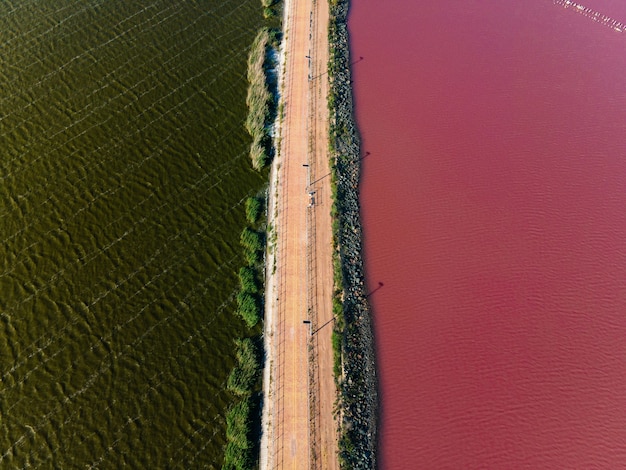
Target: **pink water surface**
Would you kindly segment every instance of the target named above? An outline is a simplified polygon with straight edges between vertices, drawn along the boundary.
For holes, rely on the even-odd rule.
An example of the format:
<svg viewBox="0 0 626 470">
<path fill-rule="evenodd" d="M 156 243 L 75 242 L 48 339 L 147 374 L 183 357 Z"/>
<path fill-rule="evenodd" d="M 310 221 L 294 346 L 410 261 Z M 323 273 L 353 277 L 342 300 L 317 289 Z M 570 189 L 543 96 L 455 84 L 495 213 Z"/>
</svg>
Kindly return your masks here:
<svg viewBox="0 0 626 470">
<path fill-rule="evenodd" d="M 364 57 L 353 66 L 356 111 L 364 152 L 361 195 L 367 277 L 372 295 L 381 394 L 380 469 L 559 469 L 626 468 L 626 33 L 619 33 L 551 0 L 506 1 L 502 0 L 353 0 L 349 20 L 352 57 Z M 579 1 L 626 24 L 626 1 Z"/>
</svg>

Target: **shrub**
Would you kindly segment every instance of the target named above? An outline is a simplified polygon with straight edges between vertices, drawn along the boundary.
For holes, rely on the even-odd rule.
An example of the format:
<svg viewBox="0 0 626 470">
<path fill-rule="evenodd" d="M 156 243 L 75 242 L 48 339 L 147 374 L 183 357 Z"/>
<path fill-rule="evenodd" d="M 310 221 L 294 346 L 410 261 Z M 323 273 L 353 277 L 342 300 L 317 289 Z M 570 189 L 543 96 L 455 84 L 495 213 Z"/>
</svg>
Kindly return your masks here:
<svg viewBox="0 0 626 470">
<path fill-rule="evenodd" d="M 260 303 L 254 295 L 247 292 L 240 292 L 237 296 L 238 310 L 237 312 L 251 329 L 253 327 L 260 321 L 261 313 Z"/>
<path fill-rule="evenodd" d="M 248 264 L 248 265 L 253 266 L 260 264 L 262 260 L 262 253 L 259 251 L 253 250 L 249 248 L 245 247 L 244 248 L 244 256 Z"/>
<path fill-rule="evenodd" d="M 234 368 L 229 377 L 227 385 L 228 389 L 240 395 L 246 395 L 252 393 L 260 375 L 261 365 L 259 360 L 259 356 L 257 348 L 254 343 L 249 337 L 242 340 L 236 340 L 238 365 Z"/>
<path fill-rule="evenodd" d="M 251 451 L 248 449 L 243 449 L 231 442 L 229 442 L 226 447 L 225 451 L 224 462 L 222 466 L 222 470 L 251 470 L 255 467 L 252 462 Z"/>
<path fill-rule="evenodd" d="M 269 36 L 269 43 L 274 49 L 278 49 L 283 36 L 283 31 L 279 28 L 272 28 L 268 30 Z"/>
<path fill-rule="evenodd" d="M 263 234 L 255 231 L 247 226 L 242 232 L 240 239 L 241 245 L 245 248 L 249 249 L 253 251 L 260 251 L 264 249 L 264 238 Z"/>
<path fill-rule="evenodd" d="M 255 139 L 252 143 L 250 149 L 250 157 L 252 161 L 254 169 L 259 169 L 263 168 L 269 164 L 270 158 L 267 149 L 259 140 Z"/>
<path fill-rule="evenodd" d="M 259 292 L 260 288 L 256 277 L 256 273 L 254 269 L 248 266 L 240 268 L 239 273 L 239 278 L 242 291 L 253 293 L 255 294 Z"/>
<path fill-rule="evenodd" d="M 246 201 L 245 206 L 246 217 L 247 221 L 251 224 L 256 224 L 260 218 L 263 208 L 262 198 L 253 197 L 249 197 Z"/>
<path fill-rule="evenodd" d="M 250 433 L 251 429 L 250 420 L 250 412 L 251 406 L 250 399 L 246 397 L 231 407 L 226 414 L 226 425 L 227 423 L 226 435 L 228 442 L 225 451 L 224 462 L 222 466 L 222 470 L 246 470 L 254 468 L 251 451 L 252 445 L 250 439 Z"/>
<path fill-rule="evenodd" d="M 269 135 L 268 129 L 271 118 L 273 102 L 273 98 L 268 86 L 268 79 L 266 74 L 265 65 L 270 34 L 268 28 L 262 28 L 257 35 L 252 45 L 248 59 L 248 71 L 247 75 L 249 86 L 246 101 L 248 108 L 248 114 L 245 124 L 247 130 L 253 139 L 250 151 L 252 162 L 255 169 L 261 169 L 269 163 L 268 145 Z"/>
<path fill-rule="evenodd" d="M 248 398 L 244 398 L 229 409 L 226 415 L 227 430 L 226 431 L 228 441 L 233 443 L 241 449 L 245 449 L 249 448 L 248 436 L 250 431 L 250 401 Z"/>
</svg>

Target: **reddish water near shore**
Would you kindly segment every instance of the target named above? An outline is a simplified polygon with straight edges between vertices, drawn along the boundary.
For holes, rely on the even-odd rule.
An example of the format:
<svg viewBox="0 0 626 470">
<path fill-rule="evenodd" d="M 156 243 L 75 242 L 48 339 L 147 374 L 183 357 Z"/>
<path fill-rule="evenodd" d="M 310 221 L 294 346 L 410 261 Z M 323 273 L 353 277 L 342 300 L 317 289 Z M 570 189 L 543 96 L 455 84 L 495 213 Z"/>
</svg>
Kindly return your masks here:
<svg viewBox="0 0 626 470">
<path fill-rule="evenodd" d="M 550 0 L 507 2 L 500 0 L 385 0 L 354 0 L 349 21 L 352 57 L 360 62 L 353 65 L 357 118 L 365 154 L 361 192 L 367 276 L 372 295 L 381 394 L 380 469 L 488 468 L 492 469 L 623 468 L 626 461 L 626 79 L 626 35 Z M 620 22 L 626 22 L 626 1 L 595 0 L 583 4 Z"/>
</svg>

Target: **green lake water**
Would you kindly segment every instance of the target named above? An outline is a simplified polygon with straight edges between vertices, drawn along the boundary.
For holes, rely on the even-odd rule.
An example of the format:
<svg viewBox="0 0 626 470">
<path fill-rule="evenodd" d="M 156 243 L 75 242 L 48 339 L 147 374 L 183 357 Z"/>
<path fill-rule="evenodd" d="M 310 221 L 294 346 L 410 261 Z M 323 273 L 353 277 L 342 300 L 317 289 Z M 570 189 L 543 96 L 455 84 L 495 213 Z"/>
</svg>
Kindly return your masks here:
<svg viewBox="0 0 626 470">
<path fill-rule="evenodd" d="M 220 468 L 225 440 L 225 411 L 234 398 L 223 387 L 234 362 L 233 338 L 248 334 L 241 320 L 233 315 L 238 269 L 243 263 L 238 240 L 244 221 L 244 199 L 262 190 L 266 179 L 252 170 L 247 153 L 250 139 L 244 132 L 247 52 L 262 19 L 259 0 L 9 0 L 0 3 L 0 288 L 0 468 Z"/>
</svg>

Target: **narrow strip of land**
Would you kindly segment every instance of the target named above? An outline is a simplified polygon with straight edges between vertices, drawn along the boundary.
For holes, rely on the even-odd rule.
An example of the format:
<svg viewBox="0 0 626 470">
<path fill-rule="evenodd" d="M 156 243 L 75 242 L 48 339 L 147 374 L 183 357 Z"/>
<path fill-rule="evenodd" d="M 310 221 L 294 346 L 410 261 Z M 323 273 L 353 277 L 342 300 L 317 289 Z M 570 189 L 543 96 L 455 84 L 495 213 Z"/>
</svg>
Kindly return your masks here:
<svg viewBox="0 0 626 470">
<path fill-rule="evenodd" d="M 309 164 L 310 170 L 308 191 L 311 196 L 309 209 L 309 275 L 311 292 L 309 304 L 312 324 L 311 376 L 312 450 L 312 468 L 328 470 L 338 469 L 336 424 L 332 411 L 336 400 L 336 389 L 333 376 L 333 354 L 331 337 L 334 325 L 332 307 L 333 281 L 331 208 L 332 204 L 330 179 L 328 95 L 329 91 L 328 63 L 329 59 L 328 29 L 329 13 L 327 0 L 317 0 L 312 11 L 311 25 L 311 58 L 309 90 L 309 129 L 310 133 Z"/>
<path fill-rule="evenodd" d="M 263 469 L 333 469 L 338 468 L 336 428 L 332 412 L 336 395 L 332 367 L 332 262 L 331 197 L 329 172 L 327 95 L 328 91 L 328 0 L 285 0 L 284 72 L 281 100 L 284 106 L 279 137 L 279 151 L 273 166 L 269 211 L 274 240 L 268 263 L 266 330 L 268 361 L 265 390 L 266 395 L 261 463 Z"/>
</svg>

